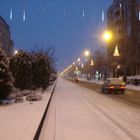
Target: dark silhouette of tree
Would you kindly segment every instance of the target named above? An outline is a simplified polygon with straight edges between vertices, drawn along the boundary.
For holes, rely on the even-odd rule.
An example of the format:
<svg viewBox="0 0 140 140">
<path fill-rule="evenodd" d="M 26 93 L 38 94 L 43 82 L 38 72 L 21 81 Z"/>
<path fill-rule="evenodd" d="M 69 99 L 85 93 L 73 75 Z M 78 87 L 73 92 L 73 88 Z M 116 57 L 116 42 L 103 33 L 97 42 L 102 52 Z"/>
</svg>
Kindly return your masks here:
<svg viewBox="0 0 140 140">
<path fill-rule="evenodd" d="M 11 58 L 10 63 L 10 69 L 12 72 L 13 76 L 15 80 L 15 87 L 16 87 L 22 90 L 27 89 L 31 89 L 32 85 L 32 62 L 31 55 L 28 53 L 21 51 L 19 51 L 18 54 L 17 54 Z"/>
<path fill-rule="evenodd" d="M 6 98 L 8 96 L 12 90 L 13 86 L 13 80 L 10 70 L 9 72 L 9 67 L 8 60 L 3 50 L 1 48 L 0 51 L 0 99 Z"/>
<path fill-rule="evenodd" d="M 40 88 L 44 89 L 49 85 L 50 71 L 50 66 L 47 56 L 41 52 L 40 54 L 40 52 L 38 53 L 32 54 L 32 77 L 33 75 L 32 79 L 34 88 Z"/>
</svg>

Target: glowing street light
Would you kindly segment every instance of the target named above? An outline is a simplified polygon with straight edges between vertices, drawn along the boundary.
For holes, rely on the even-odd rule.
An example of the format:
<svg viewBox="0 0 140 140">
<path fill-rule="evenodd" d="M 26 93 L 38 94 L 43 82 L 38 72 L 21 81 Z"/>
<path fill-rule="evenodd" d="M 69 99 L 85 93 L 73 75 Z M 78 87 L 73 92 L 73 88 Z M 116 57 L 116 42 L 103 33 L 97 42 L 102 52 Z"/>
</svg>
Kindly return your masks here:
<svg viewBox="0 0 140 140">
<path fill-rule="evenodd" d="M 19 53 L 18 52 L 16 49 L 14 52 L 15 55 Z"/>
<path fill-rule="evenodd" d="M 110 42 L 112 40 L 113 36 L 111 32 L 109 31 L 105 31 L 102 36 L 102 37 L 106 42 Z"/>
<path fill-rule="evenodd" d="M 84 54 L 87 58 L 90 54 L 90 51 L 88 50 L 87 49 L 84 53 Z"/>
</svg>

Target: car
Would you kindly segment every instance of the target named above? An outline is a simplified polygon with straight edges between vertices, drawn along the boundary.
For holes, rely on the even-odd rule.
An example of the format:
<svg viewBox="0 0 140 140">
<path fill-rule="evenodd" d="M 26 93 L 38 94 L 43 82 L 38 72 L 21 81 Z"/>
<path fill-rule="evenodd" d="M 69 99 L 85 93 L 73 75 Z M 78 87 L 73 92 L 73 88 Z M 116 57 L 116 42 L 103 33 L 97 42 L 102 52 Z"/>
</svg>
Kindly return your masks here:
<svg viewBox="0 0 140 140">
<path fill-rule="evenodd" d="M 133 79 L 132 82 L 132 84 L 136 85 L 136 86 L 140 84 L 140 79 Z"/>
<path fill-rule="evenodd" d="M 119 93 L 123 94 L 125 91 L 126 85 L 125 87 L 125 82 L 123 82 L 123 80 L 116 78 L 108 78 L 108 79 L 104 81 L 103 86 L 102 84 L 101 89 L 103 93 Z"/>
</svg>

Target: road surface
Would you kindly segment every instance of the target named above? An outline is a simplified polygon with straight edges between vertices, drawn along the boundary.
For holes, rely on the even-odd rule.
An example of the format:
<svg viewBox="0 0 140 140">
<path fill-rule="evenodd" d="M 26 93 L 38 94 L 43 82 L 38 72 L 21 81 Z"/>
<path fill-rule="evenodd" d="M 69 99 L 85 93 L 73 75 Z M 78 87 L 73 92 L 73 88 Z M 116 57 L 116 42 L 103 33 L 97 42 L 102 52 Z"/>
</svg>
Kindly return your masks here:
<svg viewBox="0 0 140 140">
<path fill-rule="evenodd" d="M 73 83 L 60 78 L 57 83 L 56 89 L 53 96 L 43 127 L 40 136 L 39 140 L 140 140 L 140 110 L 139 108 L 119 101 L 111 98 L 103 94 L 96 93 L 96 92 L 77 85 Z"/>
</svg>

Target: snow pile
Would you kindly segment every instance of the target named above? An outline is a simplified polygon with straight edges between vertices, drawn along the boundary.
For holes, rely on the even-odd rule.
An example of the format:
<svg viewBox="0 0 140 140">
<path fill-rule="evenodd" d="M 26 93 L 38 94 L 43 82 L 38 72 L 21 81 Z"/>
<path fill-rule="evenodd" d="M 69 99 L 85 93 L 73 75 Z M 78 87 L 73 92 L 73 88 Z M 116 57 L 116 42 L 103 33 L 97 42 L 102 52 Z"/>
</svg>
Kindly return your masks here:
<svg viewBox="0 0 140 140">
<path fill-rule="evenodd" d="M 140 79 L 140 75 L 137 75 L 133 76 L 129 76 L 126 78 L 131 79 Z"/>
</svg>

